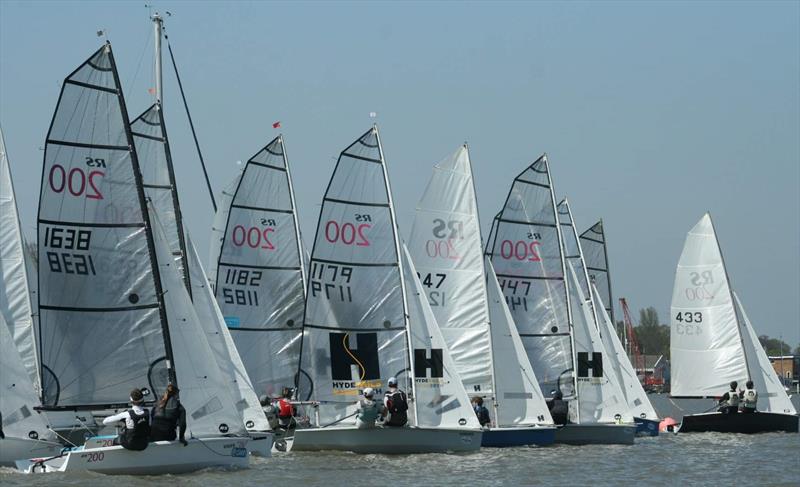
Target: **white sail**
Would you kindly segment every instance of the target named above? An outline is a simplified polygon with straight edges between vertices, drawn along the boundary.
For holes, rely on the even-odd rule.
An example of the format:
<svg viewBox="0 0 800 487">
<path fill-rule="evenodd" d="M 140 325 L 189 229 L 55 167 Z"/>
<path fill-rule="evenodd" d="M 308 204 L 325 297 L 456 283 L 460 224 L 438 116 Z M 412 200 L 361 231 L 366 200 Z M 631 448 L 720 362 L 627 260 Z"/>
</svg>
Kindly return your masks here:
<svg viewBox="0 0 800 487">
<path fill-rule="evenodd" d="M 486 267 L 492 351 L 494 365 L 499 372 L 495 379 L 495 387 L 498 404 L 495 422 L 498 426 L 542 424 L 552 425 L 553 421 L 518 333 L 491 262 L 486 258 Z"/>
<path fill-rule="evenodd" d="M 731 380 L 740 382 L 748 376 L 748 370 L 727 275 L 710 215 L 706 213 L 689 232 L 677 267 L 672 298 L 670 343 L 671 363 L 671 396 L 717 397 L 727 390 Z"/>
<path fill-rule="evenodd" d="M 208 274 L 209 281 L 214 289 L 216 281 L 217 269 L 220 252 L 224 238 L 232 199 L 244 172 L 242 168 L 237 175 L 223 188 L 218 200 L 219 204 L 212 223 L 211 236 L 209 245 Z"/>
<path fill-rule="evenodd" d="M 741 303 L 737 294 L 733 292 L 734 300 L 742 320 L 743 335 L 742 337 L 749 370 L 749 378 L 754 382 L 754 386 L 758 393 L 758 401 L 757 406 L 758 410 L 779 413 L 798 414 L 789 397 L 772 364 L 769 360 L 747 315 Z"/>
<path fill-rule="evenodd" d="M 166 312 L 176 380 L 180 391 L 181 402 L 186 410 L 188 436 L 197 437 L 219 436 L 219 434 L 242 434 L 246 431 L 242 416 L 236 405 L 229 386 L 230 379 L 218 362 L 203 326 L 185 286 L 181 271 L 174 259 L 166 232 L 156 212 L 151 205 L 149 214 L 153 227 L 153 238 L 162 286 L 164 290 L 164 305 Z"/>
<path fill-rule="evenodd" d="M 154 277 L 155 263 L 144 196 L 134 145 L 110 44 L 105 44 L 65 79 L 46 141 L 38 217 L 39 271 L 39 321 L 36 335 L 39 341 L 43 404 L 51 408 L 101 409 L 127 403 L 131 389 L 142 386 L 156 391 L 166 381 L 168 352 L 164 338 L 165 322 L 160 285 Z"/>
<path fill-rule="evenodd" d="M 567 198 L 564 198 L 557 206 L 558 215 L 564 250 L 564 256 L 567 263 L 572 263 L 575 269 L 582 292 L 588 301 L 587 305 L 591 311 L 593 324 L 599 329 L 599 317 L 594 306 L 593 295 L 589 273 L 588 273 L 581 244 Z"/>
<path fill-rule="evenodd" d="M 2 231 L 0 235 L 0 313 L 8 327 L 17 349 L 27 371 L 36 388 L 39 382 L 36 361 L 36 347 L 33 331 L 32 308 L 26 264 L 24 244 L 5 143 L 1 129 L 0 131 L 0 227 Z"/>
<path fill-rule="evenodd" d="M 320 401 L 319 416 L 322 424 L 340 419 L 354 412 L 354 405 L 361 389 L 372 386 L 381 394 L 386 380 L 392 376 L 397 377 L 401 388 L 411 392 L 414 386 L 409 371 L 409 364 L 405 295 L 403 288 L 395 220 L 377 128 L 372 127 L 341 153 L 324 196 L 310 260 L 308 293 L 304 319 L 299 392 L 301 398 Z"/>
<path fill-rule="evenodd" d="M 466 146 L 461 146 L 457 151 L 434 166 L 433 174 L 417 207 L 409 244 L 416 268 L 434 314 L 466 390 L 471 394 L 493 395 L 492 353 L 490 348 L 489 321 L 482 256 L 482 245 L 477 205 L 468 150 Z"/>
<path fill-rule="evenodd" d="M 265 431 L 270 429 L 269 425 L 235 345 L 226 325 L 200 261 L 199 256 L 187 232 L 185 238 L 188 256 L 188 267 L 190 272 L 192 291 L 192 301 L 200 323 L 205 332 L 217 363 L 226 381 L 231 395 L 236 403 L 236 408 L 241 414 L 248 429 L 259 431 Z"/>
<path fill-rule="evenodd" d="M 609 370 L 609 357 L 606 353 L 599 332 L 595 323 L 590 299 L 584 295 L 575 266 L 570 262 L 567 266 L 567 270 L 570 299 L 572 304 L 573 330 L 576 358 L 575 363 L 578 401 L 570 401 L 570 419 L 581 424 L 600 423 L 613 423 L 619 421 L 632 424 L 633 418 L 624 395 L 618 383 L 613 370 Z"/>
<path fill-rule="evenodd" d="M 594 284 L 599 293 L 600 301 L 604 304 L 606 312 L 610 317 L 612 323 L 616 324 L 614 309 L 614 305 L 611 285 L 610 270 L 607 253 L 607 243 L 602 220 L 600 220 L 580 235 L 580 243 L 584 256 L 586 266 L 590 279 Z"/>
<path fill-rule="evenodd" d="M 305 293 L 304 265 L 291 179 L 283 138 L 278 136 L 248 160 L 231 197 L 218 254 L 214 263 L 216 299 L 253 385 L 258 392 L 277 398 L 283 387 L 293 387 L 298 368 Z"/>
<path fill-rule="evenodd" d="M 567 292 L 561 240 L 552 185 L 547 158 L 543 155 L 516 177 L 501 212 L 496 218 L 485 252 L 490 257 L 519 334 L 542 390 L 546 395 L 560 388 L 566 398 L 574 394 L 573 361 L 570 328 L 570 311 L 567 305 Z"/>
<path fill-rule="evenodd" d="M 28 373 L 18 352 L 16 346 L 4 317 L 0 313 L 0 416 L 2 416 L 2 429 L 5 435 L 10 437 L 54 440 L 55 436 L 45 422 L 46 418 L 33 409 L 39 402 Z"/>
<path fill-rule="evenodd" d="M 617 382 L 621 387 L 633 417 L 657 420 L 658 416 L 646 394 L 620 340 L 615 332 L 615 328 L 600 297 L 601 292 L 597 289 L 596 285 L 592 283 L 595 302 L 595 308 L 599 310 L 602 339 L 606 354 L 610 359 L 609 364 L 616 376 Z"/>
<path fill-rule="evenodd" d="M 411 356 L 415 395 L 416 423 L 417 427 L 466 428 L 480 428 L 480 424 L 471 406 L 470 401 L 438 326 L 423 285 L 417 275 L 408 249 L 403 245 L 403 256 L 402 260 L 408 304 L 408 332 L 410 336 Z"/>
</svg>

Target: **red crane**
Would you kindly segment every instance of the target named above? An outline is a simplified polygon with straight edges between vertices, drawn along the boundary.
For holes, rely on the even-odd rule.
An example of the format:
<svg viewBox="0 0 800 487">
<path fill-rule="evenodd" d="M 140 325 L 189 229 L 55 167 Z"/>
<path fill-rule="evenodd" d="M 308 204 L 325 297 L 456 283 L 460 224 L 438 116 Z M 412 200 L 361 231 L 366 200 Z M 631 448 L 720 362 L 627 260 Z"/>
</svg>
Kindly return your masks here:
<svg viewBox="0 0 800 487">
<path fill-rule="evenodd" d="M 624 318 L 626 350 L 630 358 L 635 371 L 640 378 L 646 379 L 645 362 L 645 357 L 641 354 L 633 325 L 633 321 L 630 315 L 629 309 L 625 297 L 619 299 L 623 312 Z M 646 380 L 642 380 L 643 384 L 646 384 Z"/>
</svg>

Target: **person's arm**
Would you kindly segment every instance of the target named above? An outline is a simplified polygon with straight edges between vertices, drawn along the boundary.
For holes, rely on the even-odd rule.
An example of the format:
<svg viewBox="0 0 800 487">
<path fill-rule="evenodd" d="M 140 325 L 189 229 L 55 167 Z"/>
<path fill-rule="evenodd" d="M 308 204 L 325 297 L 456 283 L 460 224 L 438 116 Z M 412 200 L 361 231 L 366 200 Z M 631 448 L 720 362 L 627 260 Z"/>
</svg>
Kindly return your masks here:
<svg viewBox="0 0 800 487">
<path fill-rule="evenodd" d="M 179 403 L 179 417 L 178 421 L 179 433 L 179 441 L 185 446 L 189 445 L 188 444 L 184 437 L 187 425 L 186 422 L 186 411 L 184 407 Z"/>
<path fill-rule="evenodd" d="M 122 411 L 124 412 L 107 417 L 103 421 L 103 425 L 109 425 L 121 421 L 125 421 L 129 417 L 127 411 Z"/>
</svg>

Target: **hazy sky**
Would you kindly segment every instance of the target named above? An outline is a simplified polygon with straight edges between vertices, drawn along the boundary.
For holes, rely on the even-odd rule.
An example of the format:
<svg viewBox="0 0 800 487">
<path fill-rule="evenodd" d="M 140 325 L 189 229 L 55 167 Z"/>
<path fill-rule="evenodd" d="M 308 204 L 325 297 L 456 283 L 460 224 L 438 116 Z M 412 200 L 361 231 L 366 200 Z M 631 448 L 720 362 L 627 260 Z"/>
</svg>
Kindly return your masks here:
<svg viewBox="0 0 800 487">
<path fill-rule="evenodd" d="M 338 153 L 371 125 L 370 112 L 377 112 L 401 230 L 407 236 L 415 207 L 435 162 L 469 141 L 484 228 L 502 205 L 513 177 L 543 152 L 548 152 L 558 196 L 568 195 L 580 230 L 604 217 L 616 297 L 626 296 L 634 309 L 654 305 L 667 323 L 675 268 L 686 233 L 706 210 L 712 211 L 731 279 L 759 333 L 782 337 L 794 346 L 800 342 L 800 2 L 469 2 L 169 2 L 157 4 L 173 13 L 166 23 L 216 192 L 237 173 L 236 160 L 246 160 L 276 134 L 271 123 L 281 120 L 294 179 L 303 232 L 311 245 L 321 199 Z M 96 30 L 108 29 L 132 118 L 153 102 L 146 89 L 153 87 L 152 26 L 143 2 L 14 2 L 0 1 L 0 113 L 26 233 L 34 236 L 44 140 L 64 77 L 101 45 Z M 166 64 L 165 111 L 185 217 L 195 241 L 206 252 L 212 212 L 172 71 Z"/>
</svg>

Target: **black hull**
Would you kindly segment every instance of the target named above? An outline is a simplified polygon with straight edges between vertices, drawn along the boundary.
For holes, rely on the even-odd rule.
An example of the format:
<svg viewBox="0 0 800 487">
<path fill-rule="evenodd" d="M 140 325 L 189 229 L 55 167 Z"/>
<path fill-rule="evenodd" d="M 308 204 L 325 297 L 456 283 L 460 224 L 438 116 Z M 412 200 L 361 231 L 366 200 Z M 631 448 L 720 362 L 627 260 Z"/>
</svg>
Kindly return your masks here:
<svg viewBox="0 0 800 487">
<path fill-rule="evenodd" d="M 715 412 L 684 416 L 679 431 L 680 433 L 695 432 L 712 432 L 752 434 L 770 432 L 782 432 L 797 433 L 800 419 L 797 415 L 761 412 L 747 414 L 743 413 L 726 414 Z"/>
</svg>

